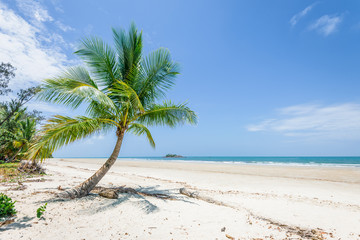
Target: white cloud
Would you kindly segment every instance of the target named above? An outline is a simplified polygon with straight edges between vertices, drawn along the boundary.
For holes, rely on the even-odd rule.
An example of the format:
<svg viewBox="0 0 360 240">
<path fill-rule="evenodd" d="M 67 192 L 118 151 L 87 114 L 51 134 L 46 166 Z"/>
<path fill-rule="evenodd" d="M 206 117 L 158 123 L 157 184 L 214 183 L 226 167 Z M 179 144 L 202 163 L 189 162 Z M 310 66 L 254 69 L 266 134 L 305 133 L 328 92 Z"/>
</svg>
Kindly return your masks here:
<svg viewBox="0 0 360 240">
<path fill-rule="evenodd" d="M 44 78 L 48 78 L 57 74 L 66 64 L 70 62 L 68 58 L 62 49 L 67 46 L 61 35 L 55 33 L 45 27 L 42 23 L 48 21 L 53 21 L 53 19 L 45 9 L 39 4 L 35 4 L 32 9 L 29 4 L 35 1 L 24 0 L 26 1 L 18 1 L 19 8 L 23 10 L 25 15 L 29 15 L 30 20 L 27 20 L 5 5 L 0 2 L 0 58 L 2 62 L 9 62 L 17 68 L 16 73 L 16 77 L 11 81 L 10 86 L 14 89 L 25 88 L 41 82 Z"/>
<path fill-rule="evenodd" d="M 255 132 L 262 131 L 266 131 L 275 132 L 294 137 L 314 137 L 326 139 L 360 139 L 360 104 L 352 103 L 327 106 L 315 105 L 297 105 L 284 108 L 279 110 L 279 117 L 265 120 L 258 124 L 254 124 L 247 127 L 247 130 Z"/>
<path fill-rule="evenodd" d="M 39 28 L 45 28 L 44 23 L 48 22 L 52 22 L 61 30 L 65 32 L 74 30 L 75 29 L 65 24 L 58 20 L 54 20 L 52 16 L 49 14 L 47 9 L 36 0 L 16 0 L 16 4 L 21 13 L 25 16 L 29 18 L 30 22 L 35 26 Z M 57 11 L 63 11 L 60 7 L 60 2 L 52 0 L 51 2 Z"/>
<path fill-rule="evenodd" d="M 84 143 L 87 144 L 93 144 L 99 141 L 100 140 L 104 139 L 106 137 L 102 134 L 98 134 L 100 135 L 94 135 L 89 138 L 84 140 Z"/>
<path fill-rule="evenodd" d="M 57 12 L 63 13 L 64 12 L 61 2 L 61 0 L 50 0 L 50 1 Z"/>
<path fill-rule="evenodd" d="M 25 16 L 29 17 L 32 23 L 37 26 L 40 27 L 43 22 L 49 22 L 53 21 L 53 19 L 49 14 L 47 10 L 38 2 L 34 0 L 16 0 L 16 3 L 19 9 Z"/>
<path fill-rule="evenodd" d="M 56 21 L 55 23 L 58 28 L 65 32 L 70 31 L 74 31 L 75 29 L 67 25 L 66 25 L 59 21 Z"/>
<path fill-rule="evenodd" d="M 302 18 L 306 15 L 312 10 L 316 3 L 313 4 L 308 6 L 300 12 L 294 15 L 290 20 L 290 24 L 293 26 L 295 26 L 300 20 Z"/>
<path fill-rule="evenodd" d="M 321 34 L 325 36 L 327 36 L 333 33 L 337 30 L 339 26 L 342 21 L 342 17 L 340 16 L 334 16 L 324 15 L 318 19 L 312 24 L 309 27 L 310 30 L 314 30 Z"/>
<path fill-rule="evenodd" d="M 26 105 L 29 110 L 35 110 L 48 113 L 55 114 L 63 114 L 69 111 L 64 107 L 57 105 L 42 102 L 38 102 L 32 101 Z"/>
</svg>

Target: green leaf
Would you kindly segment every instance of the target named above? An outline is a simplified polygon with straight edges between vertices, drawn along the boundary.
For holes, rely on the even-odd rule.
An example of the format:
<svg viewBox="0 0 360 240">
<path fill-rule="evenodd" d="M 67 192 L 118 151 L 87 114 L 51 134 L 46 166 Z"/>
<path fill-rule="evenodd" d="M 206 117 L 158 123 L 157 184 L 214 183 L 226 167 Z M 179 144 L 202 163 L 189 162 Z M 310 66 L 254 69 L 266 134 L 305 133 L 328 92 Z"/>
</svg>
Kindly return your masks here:
<svg viewBox="0 0 360 240">
<path fill-rule="evenodd" d="M 52 103 L 56 103 L 65 105 L 75 109 L 79 107 L 83 103 L 92 104 L 90 103 L 96 102 L 100 104 L 105 108 L 110 109 L 116 112 L 116 108 L 113 102 L 106 94 L 99 90 L 95 82 L 91 79 L 90 75 L 85 68 L 81 67 L 74 67 L 70 68 L 57 78 L 49 79 L 45 79 L 40 91 L 37 96 L 38 99 Z"/>
<path fill-rule="evenodd" d="M 138 32 L 134 23 L 132 23 L 127 34 L 123 29 L 112 29 L 114 41 L 118 56 L 119 70 L 120 68 L 122 78 L 120 79 L 125 82 L 131 86 L 133 86 L 132 84 L 136 79 L 139 69 L 138 69 L 142 56 L 142 33 L 138 33 Z"/>
<path fill-rule="evenodd" d="M 128 129 L 128 131 L 129 131 L 136 135 L 140 136 L 141 135 L 146 134 L 147 138 L 149 141 L 150 145 L 154 148 L 155 148 L 155 143 L 151 134 L 151 133 L 148 128 L 147 129 L 144 125 L 137 123 L 132 123 Z"/>
<path fill-rule="evenodd" d="M 160 125 L 166 125 L 172 127 L 186 123 L 193 124 L 197 124 L 197 117 L 196 113 L 186 106 L 186 104 L 174 104 L 169 101 L 167 103 L 166 101 L 162 104 L 154 104 L 147 108 L 145 112 L 132 120 L 149 126 Z"/>
<path fill-rule="evenodd" d="M 85 61 L 95 75 L 99 82 L 103 87 L 108 88 L 112 86 L 113 82 L 117 79 L 121 78 L 121 74 L 118 68 L 118 64 L 116 58 L 116 53 L 112 47 L 107 44 L 101 39 L 97 37 L 89 37 L 82 40 L 81 46 L 79 50 L 74 53 Z"/>
<path fill-rule="evenodd" d="M 130 102 L 132 108 L 136 109 L 134 110 L 139 110 L 140 112 L 144 112 L 144 109 L 140 100 L 137 94 L 134 89 L 133 89 L 123 81 L 117 81 L 113 89 L 111 89 L 111 96 L 117 96 L 124 99 L 121 101 L 126 101 Z"/>
<path fill-rule="evenodd" d="M 37 143 L 33 145 L 29 151 L 29 158 L 32 159 L 34 158 L 43 159 L 51 153 L 58 149 L 75 141 L 81 139 L 88 137 L 101 131 L 106 131 L 111 129 L 115 127 L 119 127 L 116 122 L 112 121 L 111 119 L 93 118 L 82 116 L 77 117 L 73 118 L 70 117 L 57 115 L 47 121 L 49 122 L 43 126 L 41 134 L 41 139 Z"/>
<path fill-rule="evenodd" d="M 174 84 L 175 78 L 179 73 L 179 65 L 171 60 L 171 58 L 169 50 L 161 48 L 151 53 L 147 57 L 141 61 L 141 68 L 139 79 L 135 87 L 134 87 L 137 91 L 139 97 L 144 105 L 145 106 L 152 103 L 156 100 L 164 97 L 167 90 L 171 88 Z"/>
</svg>

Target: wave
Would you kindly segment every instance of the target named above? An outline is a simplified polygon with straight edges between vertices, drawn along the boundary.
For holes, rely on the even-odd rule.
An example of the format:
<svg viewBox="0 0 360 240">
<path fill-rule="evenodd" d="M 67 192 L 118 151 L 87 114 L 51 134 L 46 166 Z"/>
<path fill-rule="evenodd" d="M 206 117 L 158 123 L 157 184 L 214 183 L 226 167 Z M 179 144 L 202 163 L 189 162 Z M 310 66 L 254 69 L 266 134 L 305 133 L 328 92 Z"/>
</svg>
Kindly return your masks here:
<svg viewBox="0 0 360 240">
<path fill-rule="evenodd" d="M 150 161 L 173 162 L 183 162 L 202 163 L 225 164 L 264 165 L 272 165 L 277 166 L 281 165 L 286 166 L 308 166 L 341 167 L 360 167 L 360 157 L 294 157 L 199 157 L 177 158 L 146 157 L 122 157 L 117 160 L 140 161 Z"/>
</svg>

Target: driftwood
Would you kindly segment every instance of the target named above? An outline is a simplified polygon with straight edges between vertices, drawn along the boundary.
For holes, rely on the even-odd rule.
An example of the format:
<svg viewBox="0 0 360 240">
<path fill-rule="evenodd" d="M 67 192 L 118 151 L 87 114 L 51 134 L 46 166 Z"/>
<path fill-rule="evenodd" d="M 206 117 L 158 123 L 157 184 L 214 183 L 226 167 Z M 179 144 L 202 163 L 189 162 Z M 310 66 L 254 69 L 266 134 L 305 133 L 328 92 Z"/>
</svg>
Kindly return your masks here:
<svg viewBox="0 0 360 240">
<path fill-rule="evenodd" d="M 102 187 L 96 187 L 90 192 L 95 193 L 96 193 L 103 197 L 114 199 L 116 199 L 118 198 L 118 194 L 123 193 L 127 193 L 137 195 L 154 197 L 162 199 L 173 199 L 172 197 L 166 194 L 158 193 L 150 193 L 146 192 L 138 191 L 133 188 L 128 188 L 123 186 L 121 187 L 108 188 Z"/>
<path fill-rule="evenodd" d="M 4 220 L 5 221 L 0 222 L 0 227 L 13 223 L 15 221 L 15 217 L 11 217 Z"/>
<path fill-rule="evenodd" d="M 98 194 L 103 197 L 111 199 L 117 199 L 118 197 L 118 192 L 115 190 L 109 189 L 105 189 L 101 191 Z"/>
</svg>

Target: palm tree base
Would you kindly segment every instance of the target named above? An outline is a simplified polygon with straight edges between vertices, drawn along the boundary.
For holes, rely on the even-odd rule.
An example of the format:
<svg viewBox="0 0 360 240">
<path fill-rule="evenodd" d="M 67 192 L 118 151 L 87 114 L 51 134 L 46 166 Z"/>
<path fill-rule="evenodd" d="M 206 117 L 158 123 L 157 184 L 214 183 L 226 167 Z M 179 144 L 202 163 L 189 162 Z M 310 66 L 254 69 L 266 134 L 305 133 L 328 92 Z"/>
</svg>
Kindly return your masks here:
<svg viewBox="0 0 360 240">
<path fill-rule="evenodd" d="M 80 198 L 88 195 L 90 193 L 80 188 L 72 188 L 74 189 L 67 190 L 60 193 L 55 196 L 62 199 L 69 199 Z"/>
<path fill-rule="evenodd" d="M 79 185 L 72 189 L 63 192 L 57 195 L 58 197 L 63 198 L 80 198 L 85 196 L 89 194 L 91 190 L 95 189 L 94 188 L 98 183 L 105 175 L 111 167 L 116 161 L 118 155 L 120 151 L 121 146 L 124 135 L 124 131 L 120 131 L 119 135 L 118 136 L 116 144 L 112 154 L 107 161 L 103 164 L 101 168 L 89 178 Z"/>
</svg>

